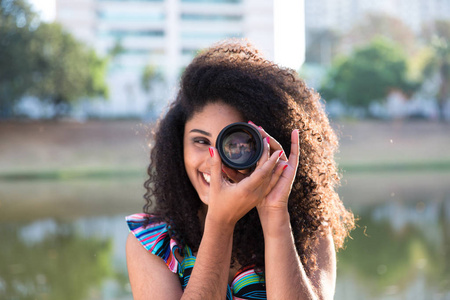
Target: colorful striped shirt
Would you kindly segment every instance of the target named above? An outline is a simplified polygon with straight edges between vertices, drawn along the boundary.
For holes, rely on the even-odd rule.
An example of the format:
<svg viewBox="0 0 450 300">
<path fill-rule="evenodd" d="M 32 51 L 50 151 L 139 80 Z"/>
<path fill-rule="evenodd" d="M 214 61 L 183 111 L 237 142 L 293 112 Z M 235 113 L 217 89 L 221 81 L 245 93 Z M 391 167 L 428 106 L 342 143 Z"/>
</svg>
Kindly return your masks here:
<svg viewBox="0 0 450 300">
<path fill-rule="evenodd" d="M 125 217 L 130 230 L 144 247 L 149 252 L 160 257 L 164 260 L 170 271 L 178 275 L 183 291 L 188 283 L 196 258 L 189 247 L 185 246 L 183 250 L 184 257 L 180 263 L 177 259 L 175 253 L 180 253 L 180 247 L 174 240 L 170 238 L 167 224 L 163 222 L 152 222 L 148 225 L 144 226 L 146 214 L 141 213 L 132 215 Z M 227 300 L 239 300 L 243 299 L 254 300 L 266 299 L 265 281 L 256 272 L 253 267 L 246 266 L 240 269 L 233 279 L 231 284 L 227 288 Z"/>
</svg>

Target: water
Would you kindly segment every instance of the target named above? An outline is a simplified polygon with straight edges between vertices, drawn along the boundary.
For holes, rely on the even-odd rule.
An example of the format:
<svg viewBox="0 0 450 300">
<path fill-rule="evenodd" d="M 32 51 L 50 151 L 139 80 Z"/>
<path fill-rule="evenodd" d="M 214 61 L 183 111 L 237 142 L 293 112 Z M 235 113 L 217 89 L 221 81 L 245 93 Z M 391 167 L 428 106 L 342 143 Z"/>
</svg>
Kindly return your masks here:
<svg viewBox="0 0 450 300">
<path fill-rule="evenodd" d="M 113 180 L 27 181 L 0 182 L 0 299 L 132 299 L 126 268 L 124 245 L 128 232 L 124 219 L 125 215 L 140 211 L 143 204 L 141 199 L 143 178 Z M 346 174 L 346 181 L 340 191 L 343 200 L 359 218 L 358 227 L 352 234 L 346 248 L 338 253 L 338 276 L 335 299 L 450 299 L 450 172 L 415 174 L 404 173 Z"/>
</svg>

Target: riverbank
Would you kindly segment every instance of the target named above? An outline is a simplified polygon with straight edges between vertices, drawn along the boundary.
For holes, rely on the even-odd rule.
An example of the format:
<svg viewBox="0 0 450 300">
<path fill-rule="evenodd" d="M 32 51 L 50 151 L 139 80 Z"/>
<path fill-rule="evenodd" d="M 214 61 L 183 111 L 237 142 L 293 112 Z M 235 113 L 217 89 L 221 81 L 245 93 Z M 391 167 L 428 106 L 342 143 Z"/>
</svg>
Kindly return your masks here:
<svg viewBox="0 0 450 300">
<path fill-rule="evenodd" d="M 5 121 L 0 123 L 0 179 L 7 180 L 94 178 L 143 176 L 148 162 L 148 154 L 151 141 L 150 134 L 153 124 L 147 124 L 137 121 L 90 121 L 81 123 L 69 121 L 51 122 L 36 121 L 22 122 Z M 340 151 L 336 156 L 342 171 L 350 173 L 371 172 L 416 172 L 427 171 L 450 172 L 450 124 L 427 122 L 399 121 L 388 122 L 374 121 L 362 121 L 357 122 L 335 122 L 334 126 L 340 138 Z"/>
</svg>

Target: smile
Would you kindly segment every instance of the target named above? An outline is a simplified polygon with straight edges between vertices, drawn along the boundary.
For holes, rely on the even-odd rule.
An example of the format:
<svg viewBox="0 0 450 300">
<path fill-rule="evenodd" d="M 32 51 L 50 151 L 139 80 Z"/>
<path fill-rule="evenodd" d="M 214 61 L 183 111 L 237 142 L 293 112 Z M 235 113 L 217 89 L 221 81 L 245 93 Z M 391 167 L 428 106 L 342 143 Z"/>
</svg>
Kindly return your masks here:
<svg viewBox="0 0 450 300">
<path fill-rule="evenodd" d="M 209 184 L 210 184 L 211 175 L 209 174 L 203 173 L 202 171 L 201 175 L 202 174 L 205 181 Z"/>
</svg>

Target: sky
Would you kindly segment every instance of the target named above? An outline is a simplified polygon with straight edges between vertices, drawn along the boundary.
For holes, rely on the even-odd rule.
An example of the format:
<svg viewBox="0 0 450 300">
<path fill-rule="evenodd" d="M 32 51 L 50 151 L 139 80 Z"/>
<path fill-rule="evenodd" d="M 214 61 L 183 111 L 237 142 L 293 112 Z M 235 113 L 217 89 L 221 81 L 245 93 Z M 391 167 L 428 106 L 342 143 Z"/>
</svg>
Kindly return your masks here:
<svg viewBox="0 0 450 300">
<path fill-rule="evenodd" d="M 28 0 L 30 4 L 34 7 L 35 11 L 40 13 L 41 17 L 43 21 L 50 22 L 54 20 L 55 16 L 55 0 Z"/>
</svg>

